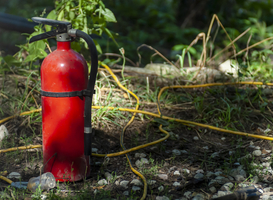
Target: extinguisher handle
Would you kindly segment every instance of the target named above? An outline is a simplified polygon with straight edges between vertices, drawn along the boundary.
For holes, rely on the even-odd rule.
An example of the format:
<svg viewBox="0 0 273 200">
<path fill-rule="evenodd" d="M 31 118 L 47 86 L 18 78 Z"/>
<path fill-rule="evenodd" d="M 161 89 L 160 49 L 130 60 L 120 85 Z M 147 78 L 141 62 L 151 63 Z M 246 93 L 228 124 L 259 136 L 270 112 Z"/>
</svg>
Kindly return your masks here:
<svg viewBox="0 0 273 200">
<path fill-rule="evenodd" d="M 34 22 L 41 23 L 46 25 L 57 26 L 68 26 L 72 24 L 69 22 L 55 20 L 49 19 L 38 17 L 32 17 L 32 19 Z"/>
<path fill-rule="evenodd" d="M 47 25 L 54 27 L 55 28 L 51 31 L 40 34 L 32 37 L 29 41 L 29 43 L 33 43 L 32 42 L 45 39 L 57 36 L 58 34 L 67 33 L 72 28 L 71 23 L 63 21 L 54 20 L 38 17 L 34 17 L 31 19 L 35 22 Z"/>
</svg>

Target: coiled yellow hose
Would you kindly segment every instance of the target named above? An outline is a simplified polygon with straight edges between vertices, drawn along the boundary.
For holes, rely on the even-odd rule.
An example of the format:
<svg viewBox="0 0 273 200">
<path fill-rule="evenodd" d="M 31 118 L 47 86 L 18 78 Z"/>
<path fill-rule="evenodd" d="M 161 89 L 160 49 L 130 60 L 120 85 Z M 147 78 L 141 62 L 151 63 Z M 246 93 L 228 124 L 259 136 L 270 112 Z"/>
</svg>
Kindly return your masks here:
<svg viewBox="0 0 273 200">
<path fill-rule="evenodd" d="M 129 157 L 127 153 L 134 151 L 153 145 L 157 144 L 165 140 L 169 137 L 169 133 L 162 129 L 162 125 L 159 126 L 160 131 L 166 134 L 166 136 L 156 141 L 137 146 L 130 149 L 126 149 L 123 144 L 124 133 L 127 127 L 131 124 L 135 117 L 135 113 L 140 113 L 158 118 L 175 121 L 187 125 L 194 125 L 206 128 L 217 131 L 256 138 L 268 140 L 273 141 L 273 137 L 264 136 L 246 133 L 245 132 L 235 131 L 228 130 L 200 123 L 190 121 L 186 120 L 178 119 L 162 115 L 160 108 L 160 98 L 162 94 L 166 89 L 179 88 L 195 88 L 215 86 L 234 85 L 244 84 L 257 85 L 262 85 L 273 86 L 273 83 L 251 82 L 244 82 L 228 83 L 230 82 L 222 83 L 214 83 L 198 85 L 183 86 L 179 85 L 163 87 L 160 91 L 158 95 L 157 101 L 158 114 L 145 111 L 138 110 L 139 106 L 139 100 L 137 96 L 132 92 L 127 89 L 120 83 L 118 79 L 108 66 L 100 62 L 99 64 L 105 68 L 109 72 L 120 88 L 129 93 L 137 100 L 137 104 L 135 109 L 122 108 L 110 107 L 105 107 L 110 110 L 115 109 L 121 111 L 130 112 L 134 114 L 131 119 L 123 129 L 120 138 L 120 143 L 123 151 L 118 152 L 110 154 L 92 154 L 92 156 L 103 157 L 108 156 L 106 157 L 110 157 L 119 156 L 125 154 L 129 163 L 131 170 L 136 174 L 141 177 L 144 183 L 144 190 L 141 200 L 145 199 L 147 194 L 147 182 L 144 176 L 136 170 L 133 167 Z M 18 147 L 1 150 L 0 149 L 0 153 L 25 149 L 42 148 L 42 145 L 29 145 L 31 146 Z M 11 116 L 4 119 L 0 120 L 0 124 L 5 122 L 18 116 L 26 115 L 37 112 L 41 112 L 41 109 L 37 109 L 31 111 L 23 112 L 18 115 Z M 9 183 L 13 182 L 12 181 L 0 175 L 0 179 L 2 179 Z M 92 106 L 92 109 L 98 109 L 105 108 L 104 106 Z"/>
</svg>

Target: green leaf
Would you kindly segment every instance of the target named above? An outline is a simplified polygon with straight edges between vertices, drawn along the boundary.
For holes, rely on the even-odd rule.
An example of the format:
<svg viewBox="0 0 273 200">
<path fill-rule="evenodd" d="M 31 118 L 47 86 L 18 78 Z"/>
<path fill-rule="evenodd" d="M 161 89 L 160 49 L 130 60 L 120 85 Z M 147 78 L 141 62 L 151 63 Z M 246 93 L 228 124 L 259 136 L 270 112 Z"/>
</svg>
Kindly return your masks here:
<svg viewBox="0 0 273 200">
<path fill-rule="evenodd" d="M 75 14 L 72 10 L 71 12 L 70 10 L 69 15 L 70 20 L 73 20 L 75 18 Z"/>
<path fill-rule="evenodd" d="M 97 50 L 100 54 L 102 54 L 102 50 L 100 46 L 97 41 L 94 40 L 95 45 Z"/>
<path fill-rule="evenodd" d="M 58 16 L 57 20 L 62 21 L 64 16 L 64 10 L 61 10 Z"/>
<path fill-rule="evenodd" d="M 56 12 L 57 11 L 53 10 L 47 15 L 47 19 L 50 19 L 55 20 L 57 17 Z M 50 31 L 51 30 L 51 26 L 47 25 L 45 25 L 46 32 Z"/>
<path fill-rule="evenodd" d="M 4 60 L 8 66 L 20 66 L 21 64 L 21 62 L 16 59 L 12 56 L 10 55 L 6 55 L 8 56 L 3 57 Z"/>
<path fill-rule="evenodd" d="M 104 9 L 103 9 L 101 13 L 103 14 L 106 21 L 111 22 L 117 22 L 115 17 L 112 11 L 106 8 Z"/>
</svg>

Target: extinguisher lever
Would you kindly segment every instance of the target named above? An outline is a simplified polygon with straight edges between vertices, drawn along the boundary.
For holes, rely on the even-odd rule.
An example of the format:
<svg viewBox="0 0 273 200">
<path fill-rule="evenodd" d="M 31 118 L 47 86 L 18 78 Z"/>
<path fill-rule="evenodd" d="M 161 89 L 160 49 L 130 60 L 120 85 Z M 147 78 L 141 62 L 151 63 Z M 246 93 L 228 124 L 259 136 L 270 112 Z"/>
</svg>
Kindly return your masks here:
<svg viewBox="0 0 273 200">
<path fill-rule="evenodd" d="M 55 37 L 57 34 L 55 30 L 47 32 L 31 37 L 33 38 L 30 38 L 29 43 L 30 43 L 41 40 L 46 39 L 53 37 Z"/>
<path fill-rule="evenodd" d="M 35 41 L 41 40 L 49 38 L 54 37 L 60 34 L 64 33 L 68 33 L 68 31 L 72 28 L 71 23 L 62 21 L 47 19 L 39 17 L 34 17 L 31 19 L 35 22 L 43 24 L 52 26 L 53 28 L 53 30 L 48 32 L 43 33 L 32 37 L 29 42 L 30 43 L 34 42 Z"/>
</svg>

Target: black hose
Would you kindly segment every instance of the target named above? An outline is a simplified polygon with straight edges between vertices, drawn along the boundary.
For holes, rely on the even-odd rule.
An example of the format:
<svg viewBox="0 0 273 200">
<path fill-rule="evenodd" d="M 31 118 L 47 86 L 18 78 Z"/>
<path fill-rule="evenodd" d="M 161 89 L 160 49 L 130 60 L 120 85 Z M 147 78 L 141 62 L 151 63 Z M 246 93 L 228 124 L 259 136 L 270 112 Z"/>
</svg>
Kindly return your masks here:
<svg viewBox="0 0 273 200">
<path fill-rule="evenodd" d="M 91 70 L 87 88 L 88 92 L 89 90 L 93 94 L 94 90 L 97 73 L 98 67 L 98 59 L 97 50 L 95 45 L 92 39 L 89 35 L 82 31 L 78 30 L 76 30 L 76 37 L 79 37 L 84 39 L 88 45 L 90 51 L 91 57 Z M 91 110 L 93 95 L 90 96 L 86 96 L 85 98 L 84 125 L 85 130 L 92 130 L 92 126 L 91 121 L 92 117 L 91 114 Z M 84 153 L 87 157 L 91 155 L 91 151 L 92 133 L 87 131 L 88 132 L 84 131 Z"/>
</svg>

